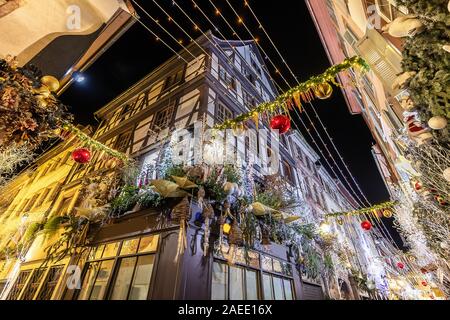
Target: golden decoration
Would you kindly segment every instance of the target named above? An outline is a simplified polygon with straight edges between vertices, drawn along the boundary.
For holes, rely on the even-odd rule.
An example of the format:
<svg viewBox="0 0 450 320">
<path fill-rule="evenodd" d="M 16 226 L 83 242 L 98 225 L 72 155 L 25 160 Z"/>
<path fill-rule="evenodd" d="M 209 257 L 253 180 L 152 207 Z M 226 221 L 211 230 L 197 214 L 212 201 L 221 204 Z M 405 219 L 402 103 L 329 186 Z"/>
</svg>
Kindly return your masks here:
<svg viewBox="0 0 450 320">
<path fill-rule="evenodd" d="M 383 217 L 386 218 L 392 218 L 393 214 L 392 210 L 388 209 L 385 209 L 383 212 Z"/>
<path fill-rule="evenodd" d="M 223 224 L 223 231 L 225 234 L 229 234 L 231 230 L 231 225 L 227 223 Z"/>
<path fill-rule="evenodd" d="M 193 189 L 198 187 L 196 184 L 191 181 L 186 177 L 181 177 L 171 176 L 172 178 L 179 187 L 183 189 Z"/>
<path fill-rule="evenodd" d="M 48 88 L 51 92 L 57 92 L 60 87 L 60 85 L 59 80 L 52 76 L 48 75 L 44 76 L 41 79 L 42 84 Z"/>
<path fill-rule="evenodd" d="M 243 233 L 237 221 L 235 219 L 232 224 L 229 236 L 229 244 L 232 245 L 241 246 L 243 243 L 244 242 L 243 237 Z"/>
<path fill-rule="evenodd" d="M 314 87 L 313 92 L 314 90 L 314 95 L 318 98 L 324 100 L 330 98 L 333 92 L 333 88 L 332 87 L 329 83 L 325 82 Z"/>
<path fill-rule="evenodd" d="M 155 180 L 150 183 L 156 189 L 154 190 L 164 198 L 179 198 L 184 197 L 188 195 L 188 193 L 184 191 L 179 189 L 179 185 L 170 181 L 164 180 Z"/>
</svg>

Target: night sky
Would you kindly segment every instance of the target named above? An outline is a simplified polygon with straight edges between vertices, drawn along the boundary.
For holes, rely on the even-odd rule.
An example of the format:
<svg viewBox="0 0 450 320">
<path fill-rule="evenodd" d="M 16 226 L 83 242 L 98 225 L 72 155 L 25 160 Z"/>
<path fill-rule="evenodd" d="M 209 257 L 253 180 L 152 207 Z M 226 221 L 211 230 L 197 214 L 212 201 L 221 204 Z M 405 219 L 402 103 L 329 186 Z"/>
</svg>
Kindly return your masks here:
<svg viewBox="0 0 450 320">
<path fill-rule="evenodd" d="M 136 23 L 105 53 L 85 72 L 86 82 L 72 85 L 61 97 L 62 101 L 70 106 L 78 122 L 85 124 L 97 124 L 92 114 L 122 92 L 145 76 L 174 54 L 138 23 Z M 304 1 L 278 0 L 276 5 L 270 5 L 271 1 L 249 1 L 254 11 L 300 81 L 304 81 L 314 75 L 322 73 L 330 64 Z M 369 201 L 376 204 L 390 199 L 371 153 L 374 140 L 361 115 L 351 115 L 340 90 L 336 88 L 333 97 L 325 101 L 316 100 L 314 105 L 327 129 Z M 283 75 L 294 84 L 287 70 L 283 68 L 281 60 L 262 31 L 258 29 L 258 24 L 241 0 L 230 0 L 232 4 L 254 35 L 260 39 L 260 43 L 274 62 L 278 64 Z M 137 2 L 143 7 L 178 39 L 182 39 L 186 45 L 190 40 L 173 22 L 169 22 L 166 15 L 150 0 Z M 195 39 L 202 34 L 195 30 L 191 22 L 173 5 L 171 0 L 156 1 Z M 251 38 L 224 0 L 214 0 L 214 2 L 242 39 L 246 40 Z M 208 0 L 194 0 L 205 11 L 220 31 L 230 39 L 237 39 L 220 17 L 215 15 L 215 11 Z M 203 16 L 194 7 L 190 0 L 175 0 L 181 7 L 188 12 L 201 30 L 205 31 L 213 28 Z M 152 22 L 140 9 L 136 8 L 143 21 L 156 33 L 178 51 L 182 48 Z M 278 83 L 283 84 L 276 76 L 273 68 L 268 68 Z M 308 107 L 309 116 L 313 115 L 312 110 Z M 306 140 L 310 141 L 309 136 L 305 134 Z M 320 128 L 319 122 L 315 127 Z M 314 138 L 318 140 L 315 133 Z"/>
</svg>

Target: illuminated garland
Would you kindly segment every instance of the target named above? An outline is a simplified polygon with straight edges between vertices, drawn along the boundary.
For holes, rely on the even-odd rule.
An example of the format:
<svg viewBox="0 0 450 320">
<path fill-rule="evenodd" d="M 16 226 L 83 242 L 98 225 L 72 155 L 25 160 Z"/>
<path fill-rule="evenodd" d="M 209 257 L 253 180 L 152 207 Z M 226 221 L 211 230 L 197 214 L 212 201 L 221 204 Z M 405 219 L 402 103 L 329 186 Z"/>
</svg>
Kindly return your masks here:
<svg viewBox="0 0 450 320">
<path fill-rule="evenodd" d="M 359 67 L 364 72 L 370 69 L 365 60 L 358 56 L 354 56 L 345 60 L 341 63 L 333 66 L 326 70 L 323 74 L 312 77 L 307 81 L 302 83 L 279 96 L 274 101 L 263 103 L 246 113 L 242 114 L 235 118 L 226 121 L 221 124 L 216 125 L 214 128 L 218 130 L 230 129 L 235 128 L 239 125 L 249 120 L 256 120 L 259 114 L 266 112 L 274 112 L 278 111 L 280 107 L 286 109 L 286 110 L 295 105 L 301 109 L 301 101 L 309 102 L 315 98 L 314 89 L 322 85 L 329 85 L 329 82 L 336 84 L 335 77 L 341 72 L 354 67 Z"/>
<path fill-rule="evenodd" d="M 111 148 L 110 148 L 89 136 L 73 125 L 67 122 L 63 123 L 63 129 L 73 134 L 82 142 L 87 146 L 97 151 L 104 152 L 112 157 L 119 159 L 125 163 L 129 163 L 130 159 L 127 155 Z"/>
<path fill-rule="evenodd" d="M 371 207 L 365 208 L 358 210 L 347 212 L 332 213 L 325 215 L 328 217 L 338 217 L 354 215 L 372 214 L 376 211 L 382 211 L 387 209 L 391 209 L 397 204 L 394 202 L 386 202 L 381 204 L 375 205 Z"/>
</svg>

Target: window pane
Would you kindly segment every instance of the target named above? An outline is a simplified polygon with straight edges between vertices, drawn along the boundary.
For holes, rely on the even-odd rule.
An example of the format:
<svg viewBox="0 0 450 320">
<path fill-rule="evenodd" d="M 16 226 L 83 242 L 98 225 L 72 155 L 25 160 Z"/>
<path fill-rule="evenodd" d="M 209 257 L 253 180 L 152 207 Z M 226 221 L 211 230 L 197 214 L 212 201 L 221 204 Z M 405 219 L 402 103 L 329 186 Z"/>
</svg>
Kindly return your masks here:
<svg viewBox="0 0 450 320">
<path fill-rule="evenodd" d="M 292 284 L 290 280 L 285 279 L 283 280 L 284 284 L 284 288 L 285 296 L 286 300 L 293 300 Z"/>
<path fill-rule="evenodd" d="M 130 286 L 133 275 L 134 269 L 136 262 L 136 256 L 131 258 L 126 258 L 121 261 L 119 270 L 117 272 L 117 276 L 115 282 L 113 286 L 113 290 L 110 299 L 113 300 L 125 300 L 127 299 Z"/>
<path fill-rule="evenodd" d="M 17 300 L 25 284 L 31 273 L 31 269 L 26 271 L 21 271 L 14 285 L 9 294 L 8 299 L 9 300 Z"/>
<path fill-rule="evenodd" d="M 230 267 L 230 300 L 244 300 L 243 283 L 243 270 L 242 268 L 234 267 Z"/>
<path fill-rule="evenodd" d="M 100 269 L 97 276 L 92 292 L 90 296 L 90 300 L 102 300 L 106 291 L 107 282 L 111 273 L 112 268 L 114 260 L 109 260 L 107 261 L 103 261 L 101 264 Z"/>
<path fill-rule="evenodd" d="M 273 271 L 272 260 L 270 257 L 263 256 L 262 258 L 262 262 L 263 270 L 268 271 Z"/>
<path fill-rule="evenodd" d="M 283 270 L 282 269 L 281 262 L 278 260 L 274 259 L 273 262 L 273 270 L 278 273 L 282 273 Z"/>
<path fill-rule="evenodd" d="M 151 279 L 154 263 L 154 255 L 149 255 L 147 256 L 143 256 L 139 257 L 131 290 L 129 300 L 147 300 Z"/>
<path fill-rule="evenodd" d="M 126 255 L 135 254 L 137 250 L 139 243 L 139 239 L 132 239 L 123 242 L 121 250 L 120 255 Z"/>
<path fill-rule="evenodd" d="M 264 298 L 266 300 L 273 300 L 272 285 L 271 277 L 269 275 L 265 274 L 263 276 L 263 280 Z"/>
<path fill-rule="evenodd" d="M 103 252 L 105 246 L 103 245 L 99 246 L 98 246 L 95 252 L 94 259 L 101 259 Z"/>
<path fill-rule="evenodd" d="M 257 278 L 257 274 L 255 271 L 251 271 L 247 270 L 246 273 L 246 300 L 258 300 L 258 289 Z"/>
<path fill-rule="evenodd" d="M 212 285 L 212 300 L 227 300 L 227 287 L 228 269 L 226 265 L 220 263 L 214 262 L 213 266 Z"/>
<path fill-rule="evenodd" d="M 284 300 L 284 296 L 283 283 L 282 279 L 277 277 L 273 277 L 274 295 L 274 299 L 277 300 Z"/>
<path fill-rule="evenodd" d="M 117 254 L 120 242 L 115 242 L 117 243 L 111 243 L 106 245 L 104 251 L 102 258 L 108 258 L 115 257 Z"/>
<path fill-rule="evenodd" d="M 251 251 L 248 252 L 249 266 L 250 266 L 254 268 L 259 269 L 260 265 L 259 254 L 255 252 Z"/>
<path fill-rule="evenodd" d="M 80 292 L 77 299 L 80 300 L 88 300 L 90 292 L 94 284 L 95 279 L 99 266 L 99 262 L 88 263 L 87 269 Z"/>
<path fill-rule="evenodd" d="M 159 238 L 158 234 L 154 236 L 150 236 L 141 238 L 141 239 L 138 251 L 140 253 L 152 252 L 156 252 L 158 244 Z"/>
</svg>

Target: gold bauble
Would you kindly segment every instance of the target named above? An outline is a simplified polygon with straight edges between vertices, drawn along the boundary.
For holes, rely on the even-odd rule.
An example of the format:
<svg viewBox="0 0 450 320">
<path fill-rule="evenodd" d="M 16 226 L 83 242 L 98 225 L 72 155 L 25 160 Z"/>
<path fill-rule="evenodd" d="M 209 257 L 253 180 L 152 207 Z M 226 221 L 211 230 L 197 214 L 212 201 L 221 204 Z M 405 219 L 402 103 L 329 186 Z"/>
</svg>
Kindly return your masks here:
<svg viewBox="0 0 450 320">
<path fill-rule="evenodd" d="M 389 209 L 385 209 L 383 212 L 383 217 L 387 218 L 391 218 L 393 215 L 393 214 L 392 210 Z"/>
<path fill-rule="evenodd" d="M 223 230 L 224 234 L 229 234 L 231 230 L 231 225 L 227 223 L 223 225 Z"/>
<path fill-rule="evenodd" d="M 343 218 L 337 218 L 337 220 L 336 220 L 339 226 L 340 224 L 341 226 L 344 225 L 344 221 Z"/>
<path fill-rule="evenodd" d="M 45 98 L 48 98 L 51 94 L 50 89 L 46 86 L 44 85 L 39 88 L 35 89 L 34 88 L 34 93 Z"/>
<path fill-rule="evenodd" d="M 428 125 L 429 127 L 434 130 L 441 130 L 446 128 L 448 123 L 447 119 L 445 117 L 439 116 L 435 116 L 430 119 L 429 118 Z"/>
<path fill-rule="evenodd" d="M 320 99 L 324 100 L 330 98 L 333 92 L 333 88 L 332 87 L 329 83 L 325 82 L 314 87 L 313 91 L 315 96 Z"/>
<path fill-rule="evenodd" d="M 59 80 L 52 76 L 46 75 L 48 76 L 43 76 L 41 79 L 42 84 L 47 87 L 52 92 L 56 92 L 60 87 L 60 85 Z"/>
<path fill-rule="evenodd" d="M 243 124 L 237 124 L 239 125 L 235 125 L 237 126 L 233 128 L 233 134 L 235 137 L 239 137 L 243 135 L 245 132 L 245 128 Z"/>
</svg>

